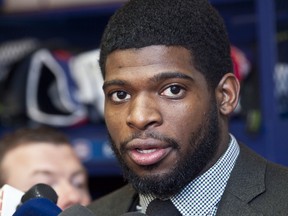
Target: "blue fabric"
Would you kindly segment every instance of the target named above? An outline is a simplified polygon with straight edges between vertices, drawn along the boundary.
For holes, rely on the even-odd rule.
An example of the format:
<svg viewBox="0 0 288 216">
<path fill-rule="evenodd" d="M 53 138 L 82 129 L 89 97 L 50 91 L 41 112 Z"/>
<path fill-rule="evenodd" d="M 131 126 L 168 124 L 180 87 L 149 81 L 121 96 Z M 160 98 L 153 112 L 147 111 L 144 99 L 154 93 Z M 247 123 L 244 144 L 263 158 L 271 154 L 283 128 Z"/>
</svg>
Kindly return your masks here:
<svg viewBox="0 0 288 216">
<path fill-rule="evenodd" d="M 55 216 L 59 215 L 62 211 L 60 208 L 51 201 L 49 199 L 43 198 L 34 198 L 27 201 L 19 207 L 13 215 L 14 216 Z"/>
</svg>

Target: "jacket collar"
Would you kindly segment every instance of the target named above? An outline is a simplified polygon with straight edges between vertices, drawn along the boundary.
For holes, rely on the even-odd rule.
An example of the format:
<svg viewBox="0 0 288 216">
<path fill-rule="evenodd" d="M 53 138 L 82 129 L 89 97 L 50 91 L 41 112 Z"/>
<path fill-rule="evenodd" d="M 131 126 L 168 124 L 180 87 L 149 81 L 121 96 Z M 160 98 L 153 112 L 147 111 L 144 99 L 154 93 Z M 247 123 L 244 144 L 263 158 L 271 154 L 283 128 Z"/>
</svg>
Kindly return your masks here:
<svg viewBox="0 0 288 216">
<path fill-rule="evenodd" d="M 250 201 L 260 194 L 265 191 L 265 181 L 264 181 L 266 166 L 267 163 L 265 159 L 259 156 L 250 150 L 246 147 L 240 143 L 240 153 L 237 160 L 234 168 L 229 179 L 225 190 L 221 200 L 218 208 L 217 215 L 226 216 L 230 215 L 237 216 L 244 215 L 259 216 L 263 214 L 257 213 L 257 211 L 248 205 Z"/>
</svg>

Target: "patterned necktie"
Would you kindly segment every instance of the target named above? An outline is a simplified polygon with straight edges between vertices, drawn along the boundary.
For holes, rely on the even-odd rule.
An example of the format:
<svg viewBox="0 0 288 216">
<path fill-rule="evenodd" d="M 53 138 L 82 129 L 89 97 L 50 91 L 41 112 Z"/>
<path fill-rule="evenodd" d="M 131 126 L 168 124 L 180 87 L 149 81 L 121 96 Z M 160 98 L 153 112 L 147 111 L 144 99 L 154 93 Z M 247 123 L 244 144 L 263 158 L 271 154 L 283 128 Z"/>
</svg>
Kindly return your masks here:
<svg viewBox="0 0 288 216">
<path fill-rule="evenodd" d="M 147 208 L 146 213 L 149 216 L 181 216 L 181 214 L 173 204 L 169 198 L 169 200 L 165 200 L 155 199 L 154 200 L 150 202 Z"/>
</svg>

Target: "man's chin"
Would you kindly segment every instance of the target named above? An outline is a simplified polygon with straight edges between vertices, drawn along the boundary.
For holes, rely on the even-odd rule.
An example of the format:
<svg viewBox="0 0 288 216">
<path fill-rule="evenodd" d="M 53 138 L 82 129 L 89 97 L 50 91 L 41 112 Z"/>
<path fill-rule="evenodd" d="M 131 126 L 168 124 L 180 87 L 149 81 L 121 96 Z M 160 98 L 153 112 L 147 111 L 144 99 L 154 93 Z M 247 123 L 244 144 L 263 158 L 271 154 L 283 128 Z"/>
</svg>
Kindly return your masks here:
<svg viewBox="0 0 288 216">
<path fill-rule="evenodd" d="M 129 171 L 129 172 L 133 173 L 133 176 L 137 176 L 138 178 L 149 179 L 153 180 L 154 179 L 165 179 L 165 177 L 170 176 L 173 172 L 173 171 L 172 167 L 168 168 L 169 169 L 165 169 L 161 168 L 157 163 L 157 165 L 143 166 L 139 168 L 135 169 L 130 168 Z"/>
<path fill-rule="evenodd" d="M 127 175 L 125 175 L 126 179 L 130 182 L 135 189 L 137 191 L 141 194 L 148 194 L 153 195 L 159 198 L 166 198 L 175 195 L 178 191 L 179 193 L 179 188 L 176 186 L 175 188 L 175 181 L 174 181 L 169 177 L 171 177 L 171 173 L 165 173 L 161 174 L 157 173 L 147 174 L 141 176 L 131 172 Z M 169 181 L 169 179 L 171 180 L 173 181 Z"/>
</svg>

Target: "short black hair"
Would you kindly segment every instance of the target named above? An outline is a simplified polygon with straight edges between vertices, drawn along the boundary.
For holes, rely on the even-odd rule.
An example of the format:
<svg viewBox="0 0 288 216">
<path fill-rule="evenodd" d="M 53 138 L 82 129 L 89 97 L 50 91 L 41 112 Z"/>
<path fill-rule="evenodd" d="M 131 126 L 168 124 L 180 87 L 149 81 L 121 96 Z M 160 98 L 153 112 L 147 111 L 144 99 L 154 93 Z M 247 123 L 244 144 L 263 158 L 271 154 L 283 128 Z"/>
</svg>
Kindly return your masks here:
<svg viewBox="0 0 288 216">
<path fill-rule="evenodd" d="M 207 0 L 130 0 L 112 16 L 107 25 L 101 40 L 100 66 L 105 79 L 105 65 L 107 57 L 112 51 L 134 48 L 141 48 L 153 45 L 180 46 L 185 48 L 190 51 L 195 68 L 204 74 L 209 86 L 214 89 L 218 84 L 224 74 L 234 71 L 230 55 L 230 44 L 224 22 L 222 18 L 216 10 Z"/>
</svg>

